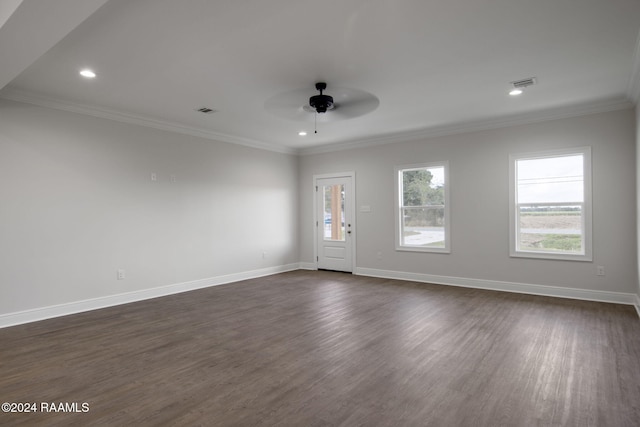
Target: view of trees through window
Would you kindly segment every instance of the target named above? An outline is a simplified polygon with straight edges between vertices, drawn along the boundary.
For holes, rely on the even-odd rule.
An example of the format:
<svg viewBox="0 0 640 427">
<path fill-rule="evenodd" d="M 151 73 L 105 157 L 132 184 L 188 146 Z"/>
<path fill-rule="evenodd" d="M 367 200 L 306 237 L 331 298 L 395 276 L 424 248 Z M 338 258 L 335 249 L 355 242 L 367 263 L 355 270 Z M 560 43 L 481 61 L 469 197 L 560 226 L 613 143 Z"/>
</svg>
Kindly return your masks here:
<svg viewBox="0 0 640 427">
<path fill-rule="evenodd" d="M 445 247 L 445 198 L 444 165 L 401 170 L 401 189 L 402 193 L 401 220 L 401 246 Z"/>
</svg>

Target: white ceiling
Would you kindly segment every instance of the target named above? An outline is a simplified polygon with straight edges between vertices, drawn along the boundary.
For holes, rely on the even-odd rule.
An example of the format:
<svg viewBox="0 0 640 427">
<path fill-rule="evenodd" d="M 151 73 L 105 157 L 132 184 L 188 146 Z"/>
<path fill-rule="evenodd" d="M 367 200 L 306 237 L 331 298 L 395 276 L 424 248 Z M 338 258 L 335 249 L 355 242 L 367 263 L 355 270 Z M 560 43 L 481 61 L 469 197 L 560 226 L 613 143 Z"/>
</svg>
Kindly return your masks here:
<svg viewBox="0 0 640 427">
<path fill-rule="evenodd" d="M 310 152 L 369 142 L 399 140 L 404 137 L 448 132 L 471 127 L 488 127 L 529 118 L 622 108 L 637 100 L 640 4 L 638 0 L 394 0 L 60 0 L 0 0 L 0 54 L 0 96 L 160 127 L 222 140 L 288 152 Z M 313 134 L 313 114 L 306 120 L 287 120 L 267 112 L 265 102 L 276 95 L 313 86 L 316 81 L 328 82 L 327 95 L 333 86 L 367 91 L 381 101 L 373 112 L 351 120 L 331 121 L 329 113 L 318 122 L 318 134 Z M 509 82 L 535 76 L 539 82 L 519 97 L 508 97 Z M 87 81 L 77 74 L 82 67 L 94 68 L 99 77 Z M 204 105 L 218 111 L 206 116 L 193 110 Z M 300 129 L 310 132 L 306 137 L 297 136 Z"/>
</svg>

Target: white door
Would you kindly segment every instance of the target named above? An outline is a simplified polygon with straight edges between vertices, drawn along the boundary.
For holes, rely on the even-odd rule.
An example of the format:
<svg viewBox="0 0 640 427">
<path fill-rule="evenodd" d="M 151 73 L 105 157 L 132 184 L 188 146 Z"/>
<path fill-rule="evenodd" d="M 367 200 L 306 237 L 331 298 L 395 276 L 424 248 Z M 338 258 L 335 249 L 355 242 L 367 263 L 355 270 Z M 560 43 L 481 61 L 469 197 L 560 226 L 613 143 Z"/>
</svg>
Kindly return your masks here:
<svg viewBox="0 0 640 427">
<path fill-rule="evenodd" d="M 345 176 L 321 177 L 315 177 L 316 199 L 316 228 L 317 256 L 317 268 L 322 269 L 352 272 L 353 252 L 354 248 L 355 226 L 353 219 L 353 174 Z"/>
</svg>

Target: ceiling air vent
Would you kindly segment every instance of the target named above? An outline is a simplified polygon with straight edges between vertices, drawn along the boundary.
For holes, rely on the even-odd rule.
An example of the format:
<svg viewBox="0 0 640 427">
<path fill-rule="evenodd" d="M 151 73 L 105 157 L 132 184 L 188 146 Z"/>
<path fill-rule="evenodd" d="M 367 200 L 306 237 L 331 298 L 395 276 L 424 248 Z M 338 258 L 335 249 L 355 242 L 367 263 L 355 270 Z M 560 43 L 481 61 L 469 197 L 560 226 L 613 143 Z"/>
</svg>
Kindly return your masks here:
<svg viewBox="0 0 640 427">
<path fill-rule="evenodd" d="M 537 79 L 535 77 L 531 77 L 531 78 L 524 79 L 516 81 L 511 82 L 514 88 L 525 88 L 529 86 L 535 85 L 537 83 Z"/>
<path fill-rule="evenodd" d="M 196 108 L 198 109 L 194 110 L 204 114 L 212 114 L 216 112 L 216 110 L 206 107 L 199 107 L 201 108 Z"/>
</svg>

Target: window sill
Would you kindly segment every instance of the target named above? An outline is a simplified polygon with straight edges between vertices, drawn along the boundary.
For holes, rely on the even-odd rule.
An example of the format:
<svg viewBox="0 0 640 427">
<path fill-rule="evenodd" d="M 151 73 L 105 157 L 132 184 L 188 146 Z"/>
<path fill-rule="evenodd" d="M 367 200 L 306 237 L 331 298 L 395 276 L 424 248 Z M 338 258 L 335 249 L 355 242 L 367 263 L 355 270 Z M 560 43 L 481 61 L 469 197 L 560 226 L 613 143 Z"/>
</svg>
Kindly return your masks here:
<svg viewBox="0 0 640 427">
<path fill-rule="evenodd" d="M 450 248 L 435 248 L 421 247 L 415 246 L 417 247 L 407 246 L 396 246 L 396 251 L 408 252 L 412 252 L 435 253 L 442 253 L 447 254 L 451 253 Z"/>
<path fill-rule="evenodd" d="M 591 255 L 575 254 L 563 254 L 548 252 L 534 252 L 518 251 L 516 252 L 511 252 L 509 257 L 518 258 L 524 258 L 539 259 L 554 260 L 573 261 L 592 262 L 593 260 Z"/>
</svg>

